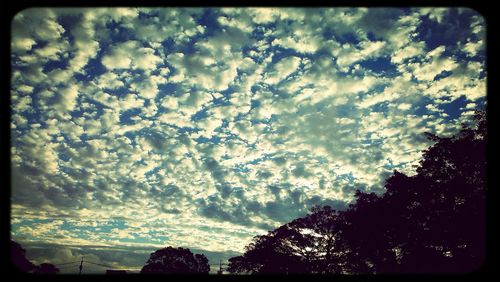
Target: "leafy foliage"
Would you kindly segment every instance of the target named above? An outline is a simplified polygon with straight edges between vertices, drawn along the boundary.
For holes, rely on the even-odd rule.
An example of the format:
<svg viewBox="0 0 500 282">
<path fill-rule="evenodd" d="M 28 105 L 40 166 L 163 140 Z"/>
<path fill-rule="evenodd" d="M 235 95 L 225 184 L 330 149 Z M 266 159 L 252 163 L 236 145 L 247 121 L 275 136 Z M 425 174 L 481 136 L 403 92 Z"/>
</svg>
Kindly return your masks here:
<svg viewBox="0 0 500 282">
<path fill-rule="evenodd" d="M 10 245 L 11 256 L 11 261 L 14 267 L 15 267 L 15 271 L 24 273 L 45 274 L 55 274 L 59 273 L 59 269 L 52 264 L 48 263 L 43 263 L 37 266 L 30 261 L 26 258 L 26 250 L 18 243 L 12 240 Z"/>
<path fill-rule="evenodd" d="M 11 254 L 11 260 L 13 264 L 13 265 L 18 271 L 26 273 L 30 273 L 34 271 L 36 268 L 36 266 L 26 258 L 26 251 L 20 244 L 16 242 L 11 240 L 10 248 Z"/>
<path fill-rule="evenodd" d="M 386 192 L 380 196 L 373 193 L 355 192 L 356 201 L 345 211 L 336 211 L 328 207 L 314 207 L 308 215 L 294 220 L 262 236 L 256 236 L 243 255 L 231 258 L 228 270 L 233 273 L 320 273 L 324 274 L 341 273 L 457 273 L 474 271 L 482 265 L 485 255 L 486 144 L 487 137 L 485 112 L 478 112 L 475 116 L 476 123 L 474 127 L 463 126 L 458 135 L 448 138 L 443 138 L 430 134 L 426 136 L 436 144 L 425 150 L 416 175 L 410 177 L 396 171 L 385 181 Z"/>
<path fill-rule="evenodd" d="M 210 269 L 206 256 L 202 254 L 193 254 L 189 249 L 168 247 L 156 251 L 150 255 L 150 257 L 146 264 L 141 270 L 140 274 L 208 274 Z"/>
<path fill-rule="evenodd" d="M 36 269 L 34 273 L 39 274 L 57 274 L 59 273 L 59 269 L 52 264 L 48 263 L 41 263 Z"/>
</svg>

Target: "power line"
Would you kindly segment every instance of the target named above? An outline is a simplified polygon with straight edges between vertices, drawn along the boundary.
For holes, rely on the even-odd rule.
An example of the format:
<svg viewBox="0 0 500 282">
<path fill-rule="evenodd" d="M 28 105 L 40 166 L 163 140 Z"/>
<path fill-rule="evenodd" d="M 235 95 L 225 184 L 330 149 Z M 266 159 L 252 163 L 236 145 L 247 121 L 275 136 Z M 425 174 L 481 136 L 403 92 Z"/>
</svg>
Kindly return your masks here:
<svg viewBox="0 0 500 282">
<path fill-rule="evenodd" d="M 88 261 L 85 261 L 85 262 L 96 265 L 110 268 L 112 268 L 115 266 L 112 266 L 101 264 L 96 263 Z"/>
<path fill-rule="evenodd" d="M 54 264 L 54 265 L 59 266 L 71 264 L 80 262 L 78 261 L 75 261 L 71 262 L 58 264 Z"/>
<path fill-rule="evenodd" d="M 68 266 L 60 267 L 56 267 L 59 269 L 67 269 L 75 267 L 74 265 L 66 265 Z"/>
<path fill-rule="evenodd" d="M 115 266 L 106 265 L 106 264 L 97 263 L 85 260 L 82 257 L 81 261 L 66 262 L 65 263 L 55 264 L 59 269 L 67 269 L 75 266 L 70 264 L 74 264 L 80 262 L 79 270 L 79 274 L 81 274 L 83 269 L 83 263 L 89 263 L 94 265 L 108 268 L 117 269 Z M 219 271 L 226 270 L 229 264 L 220 262 L 219 264 L 209 264 L 209 266 L 219 266 Z"/>
</svg>

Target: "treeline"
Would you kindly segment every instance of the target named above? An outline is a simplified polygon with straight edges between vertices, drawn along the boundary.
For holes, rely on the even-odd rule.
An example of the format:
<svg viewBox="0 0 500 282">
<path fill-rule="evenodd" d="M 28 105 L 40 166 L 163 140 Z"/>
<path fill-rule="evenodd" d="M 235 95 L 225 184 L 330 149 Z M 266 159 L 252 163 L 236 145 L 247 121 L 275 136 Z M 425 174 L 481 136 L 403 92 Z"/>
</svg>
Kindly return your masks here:
<svg viewBox="0 0 500 282">
<path fill-rule="evenodd" d="M 475 116 L 476 123 L 470 127 L 464 125 L 458 134 L 449 138 L 443 138 L 430 134 L 426 136 L 436 143 L 423 152 L 423 157 L 414 176 L 407 176 L 397 171 L 385 181 L 386 192 L 380 196 L 373 193 L 355 192 L 356 200 L 346 211 L 337 211 L 327 206 L 313 208 L 308 215 L 281 226 L 265 235 L 254 237 L 243 255 L 230 258 L 228 272 L 235 273 L 262 274 L 268 273 L 348 274 L 409 273 L 460 273 L 477 271 L 485 261 L 485 238 L 486 152 L 487 133 L 485 112 L 478 112 Z"/>
<path fill-rule="evenodd" d="M 487 133 L 485 112 L 477 112 L 473 126 L 464 125 L 459 133 L 453 137 L 443 138 L 427 133 L 427 137 L 435 143 L 426 150 L 414 176 L 408 176 L 395 170 L 385 183 L 386 192 L 382 195 L 355 191 L 356 200 L 345 211 L 337 211 L 328 206 L 316 206 L 304 217 L 293 220 L 261 236 L 255 236 L 243 255 L 230 258 L 227 271 L 234 274 L 369 274 L 392 273 L 460 273 L 477 271 L 482 266 L 486 257 L 486 149 Z M 154 252 L 141 270 L 141 274 L 171 274 L 175 273 L 208 274 L 210 269 L 207 258 L 202 254 L 194 254 L 188 249 L 168 247 Z M 16 265 L 26 272 L 39 273 L 43 270 L 53 274 L 58 272 L 53 265 L 35 266 L 24 257 L 24 250 L 13 241 L 12 248 Z"/>
</svg>

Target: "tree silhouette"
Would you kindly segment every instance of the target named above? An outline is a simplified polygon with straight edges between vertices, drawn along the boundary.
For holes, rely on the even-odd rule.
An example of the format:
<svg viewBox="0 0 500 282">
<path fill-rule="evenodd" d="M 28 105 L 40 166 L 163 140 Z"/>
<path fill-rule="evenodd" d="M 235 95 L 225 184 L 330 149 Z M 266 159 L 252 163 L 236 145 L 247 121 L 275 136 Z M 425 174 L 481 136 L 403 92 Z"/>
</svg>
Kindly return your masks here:
<svg viewBox="0 0 500 282">
<path fill-rule="evenodd" d="M 37 274 L 57 274 L 59 273 L 59 269 L 52 264 L 48 263 L 43 263 L 38 266 L 37 267 L 34 273 Z"/>
<path fill-rule="evenodd" d="M 18 243 L 12 240 L 11 241 L 10 247 L 11 255 L 11 260 L 13 265 L 17 271 L 25 273 L 32 273 L 36 268 L 36 266 L 26 258 L 26 250 L 22 248 L 22 246 Z"/>
<path fill-rule="evenodd" d="M 140 271 L 141 274 L 208 274 L 210 269 L 207 258 L 202 254 L 193 254 L 189 249 L 168 247 L 156 251 L 150 255 L 150 257 L 145 266 Z"/>
<path fill-rule="evenodd" d="M 339 273 L 344 262 L 344 256 L 342 238 L 339 234 L 343 219 L 338 212 L 327 206 L 323 207 L 316 206 L 311 209 L 311 213 L 304 217 L 296 219 L 270 232 L 266 235 L 256 236 L 251 244 L 246 247 L 246 252 L 241 256 L 233 257 L 229 261 L 228 271 L 232 273 L 249 273 L 253 274 L 274 273 L 284 273 L 288 274 L 297 273 Z"/>
<path fill-rule="evenodd" d="M 14 267 L 14 271 L 19 272 L 25 273 L 44 274 L 55 274 L 59 273 L 59 269 L 52 264 L 48 263 L 43 263 L 37 266 L 30 261 L 26 258 L 26 250 L 18 243 L 12 240 L 11 241 L 11 261 Z"/>
<path fill-rule="evenodd" d="M 256 236 L 243 255 L 231 258 L 228 270 L 233 273 L 429 273 L 462 273 L 477 270 L 485 259 L 486 138 L 486 112 L 476 112 L 474 126 L 465 126 L 453 137 L 443 138 L 427 133 L 427 137 L 436 143 L 425 151 L 414 176 L 408 176 L 395 170 L 385 183 L 386 192 L 380 196 L 373 193 L 355 192 L 356 201 L 345 211 L 335 211 L 328 207 L 314 207 L 308 215 L 283 225 L 265 235 Z"/>
</svg>

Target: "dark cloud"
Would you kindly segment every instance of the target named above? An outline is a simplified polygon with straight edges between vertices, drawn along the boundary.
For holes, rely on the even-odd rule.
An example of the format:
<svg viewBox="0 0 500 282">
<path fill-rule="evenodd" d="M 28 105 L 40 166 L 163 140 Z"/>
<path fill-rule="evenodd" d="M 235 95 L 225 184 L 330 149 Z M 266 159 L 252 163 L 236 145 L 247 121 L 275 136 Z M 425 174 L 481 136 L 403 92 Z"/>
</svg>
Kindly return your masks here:
<svg viewBox="0 0 500 282">
<path fill-rule="evenodd" d="M 216 183 L 223 184 L 225 183 L 225 177 L 227 173 L 226 169 L 219 164 L 214 158 L 210 157 L 203 159 L 203 164 L 205 168 L 209 171 L 212 177 Z"/>
<path fill-rule="evenodd" d="M 16 189 L 11 189 L 12 197 L 12 202 L 21 204 L 26 205 L 33 208 L 39 207 L 49 203 L 40 189 L 41 187 L 37 185 L 30 180 L 30 175 L 34 175 L 30 172 L 32 172 L 31 167 L 24 166 L 20 167 L 12 166 L 11 169 L 11 185 Z"/>
<path fill-rule="evenodd" d="M 149 144 L 155 149 L 161 151 L 163 151 L 166 147 L 166 139 L 163 135 L 158 132 L 153 131 L 149 131 L 148 133 L 144 135 Z"/>
</svg>

